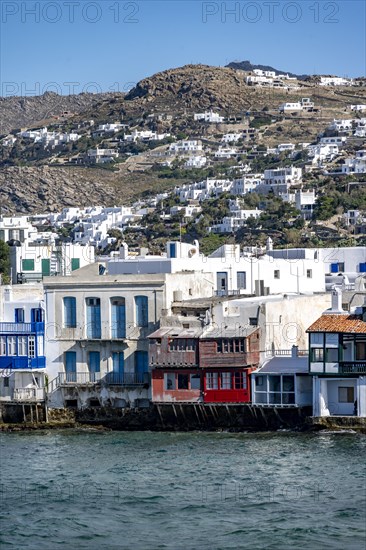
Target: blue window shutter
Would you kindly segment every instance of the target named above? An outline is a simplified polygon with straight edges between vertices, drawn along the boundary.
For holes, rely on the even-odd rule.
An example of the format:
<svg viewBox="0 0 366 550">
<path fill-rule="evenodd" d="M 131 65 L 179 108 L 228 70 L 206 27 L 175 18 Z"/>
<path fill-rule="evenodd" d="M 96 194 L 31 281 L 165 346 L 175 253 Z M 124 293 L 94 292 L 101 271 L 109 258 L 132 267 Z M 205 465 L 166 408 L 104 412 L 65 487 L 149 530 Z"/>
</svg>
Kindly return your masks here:
<svg viewBox="0 0 366 550">
<path fill-rule="evenodd" d="M 113 368 L 113 372 L 122 375 L 124 374 L 124 353 L 122 352 L 114 352 L 112 355 Z"/>
<path fill-rule="evenodd" d="M 87 338 L 94 338 L 98 339 L 101 338 L 101 322 L 100 299 L 94 298 L 87 298 Z"/>
<path fill-rule="evenodd" d="M 144 351 L 136 351 L 135 354 L 135 370 L 136 374 L 138 377 L 139 381 L 143 382 L 144 374 L 148 372 L 148 352 Z"/>
<path fill-rule="evenodd" d="M 64 326 L 67 328 L 75 328 L 76 326 L 76 298 L 74 297 L 65 297 L 64 300 Z"/>
<path fill-rule="evenodd" d="M 100 352 L 94 351 L 90 352 L 89 353 L 89 369 L 90 373 L 99 373 L 100 371 Z"/>
<path fill-rule="evenodd" d="M 126 338 L 126 321 L 125 306 L 124 299 L 120 298 L 121 299 L 112 299 L 112 312 L 111 316 L 112 324 L 112 338 Z"/>
<path fill-rule="evenodd" d="M 331 266 L 331 273 L 338 273 L 339 269 L 338 268 L 338 263 L 332 263 Z"/>
<path fill-rule="evenodd" d="M 362 263 L 359 264 L 359 269 L 360 273 L 366 273 L 366 262 Z"/>
<path fill-rule="evenodd" d="M 170 258 L 176 258 L 176 243 L 170 243 L 169 247 L 170 251 Z"/>
<path fill-rule="evenodd" d="M 65 353 L 65 364 L 66 380 L 70 382 L 75 381 L 76 381 L 76 352 L 69 351 Z"/>
<path fill-rule="evenodd" d="M 136 316 L 136 322 L 137 326 L 143 327 L 147 327 L 148 325 L 148 298 L 145 296 L 136 296 L 135 298 Z"/>
</svg>

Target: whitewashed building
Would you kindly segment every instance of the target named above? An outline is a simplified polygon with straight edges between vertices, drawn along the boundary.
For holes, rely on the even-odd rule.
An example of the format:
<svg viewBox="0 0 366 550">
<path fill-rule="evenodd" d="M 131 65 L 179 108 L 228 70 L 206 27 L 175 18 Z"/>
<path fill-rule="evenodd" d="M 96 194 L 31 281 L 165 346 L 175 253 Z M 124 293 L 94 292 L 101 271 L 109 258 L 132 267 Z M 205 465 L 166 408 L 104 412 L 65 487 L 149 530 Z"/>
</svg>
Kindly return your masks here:
<svg viewBox="0 0 366 550">
<path fill-rule="evenodd" d="M 332 290 L 332 307 L 324 312 L 322 316 L 308 328 L 310 357 L 309 362 L 309 371 L 313 378 L 313 415 L 317 417 L 326 416 L 366 416 L 366 305 L 351 312 L 344 311 L 342 307 L 342 293 L 337 287 Z"/>
<path fill-rule="evenodd" d="M 207 112 L 201 113 L 195 113 L 194 116 L 194 120 L 197 121 L 202 121 L 210 123 L 221 123 L 224 121 L 224 117 L 219 115 L 219 113 L 213 112 L 212 110 Z"/>
</svg>

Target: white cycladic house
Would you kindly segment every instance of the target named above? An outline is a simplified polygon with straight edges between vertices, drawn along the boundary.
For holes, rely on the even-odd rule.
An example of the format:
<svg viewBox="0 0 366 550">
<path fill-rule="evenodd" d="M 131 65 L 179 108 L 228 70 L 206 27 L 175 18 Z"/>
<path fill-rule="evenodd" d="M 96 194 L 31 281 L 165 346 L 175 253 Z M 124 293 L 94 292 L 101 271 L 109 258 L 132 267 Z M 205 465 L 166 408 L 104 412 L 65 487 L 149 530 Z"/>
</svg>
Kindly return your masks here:
<svg viewBox="0 0 366 550">
<path fill-rule="evenodd" d="M 194 120 L 197 121 L 202 121 L 210 123 L 221 123 L 224 121 L 224 117 L 219 115 L 220 114 L 212 111 L 207 111 L 209 112 L 199 113 L 195 113 L 194 116 Z"/>
<path fill-rule="evenodd" d="M 324 312 L 322 316 L 308 328 L 309 338 L 309 371 L 313 378 L 313 416 L 366 416 L 366 304 L 351 313 L 342 310 L 342 294 L 340 288 L 334 287 L 332 291 L 332 307 Z"/>
</svg>

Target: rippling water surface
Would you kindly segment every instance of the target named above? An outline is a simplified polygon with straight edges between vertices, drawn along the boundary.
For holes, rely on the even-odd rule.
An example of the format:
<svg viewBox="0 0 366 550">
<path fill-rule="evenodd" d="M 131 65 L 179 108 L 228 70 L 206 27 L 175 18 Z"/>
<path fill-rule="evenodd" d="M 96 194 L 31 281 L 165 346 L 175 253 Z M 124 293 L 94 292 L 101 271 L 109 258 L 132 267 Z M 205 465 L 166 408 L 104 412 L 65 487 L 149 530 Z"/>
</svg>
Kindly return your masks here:
<svg viewBox="0 0 366 550">
<path fill-rule="evenodd" d="M 366 472 L 365 461 L 366 437 L 355 434 L 320 434 L 134 433 L 71 431 L 1 434 L 0 460 L 2 481 L 0 549 L 112 549 L 242 549 L 287 550 L 302 549 L 363 550 L 366 546 Z"/>
</svg>

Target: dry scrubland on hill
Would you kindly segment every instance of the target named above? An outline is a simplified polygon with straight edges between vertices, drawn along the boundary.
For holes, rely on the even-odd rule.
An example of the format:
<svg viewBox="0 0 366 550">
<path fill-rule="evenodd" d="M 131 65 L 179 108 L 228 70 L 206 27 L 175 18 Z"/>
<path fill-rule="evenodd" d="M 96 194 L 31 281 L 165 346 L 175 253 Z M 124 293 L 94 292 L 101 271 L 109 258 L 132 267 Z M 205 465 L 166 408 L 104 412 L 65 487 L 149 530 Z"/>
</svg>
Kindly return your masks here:
<svg viewBox="0 0 366 550">
<path fill-rule="evenodd" d="M 163 131 L 180 132 L 198 137 L 227 131 L 225 125 L 196 125 L 192 127 L 193 113 L 213 109 L 226 116 L 243 116 L 246 112 L 278 115 L 278 105 L 285 101 L 294 101 L 302 97 L 311 97 L 320 112 L 309 113 L 265 125 L 257 142 L 270 146 L 290 141 L 313 141 L 333 118 L 350 118 L 350 111 L 346 112 L 346 105 L 357 103 L 366 103 L 366 87 L 340 88 L 323 88 L 312 82 L 298 82 L 300 89 L 292 91 L 251 87 L 245 84 L 245 73 L 229 68 L 212 67 L 201 65 L 189 65 L 181 68 L 164 71 L 141 81 L 125 96 L 121 94 L 82 94 L 75 96 L 59 96 L 52 94 L 31 98 L 8 98 L 0 100 L 0 119 L 2 123 L 2 133 L 22 126 L 35 127 L 48 122 L 51 115 L 59 115 L 66 111 L 74 114 L 65 116 L 65 122 L 69 127 L 83 120 L 95 119 L 96 123 L 120 120 L 127 122 L 132 126 L 143 124 L 149 114 L 165 113 L 174 115 L 172 122 L 161 122 Z M 134 157 L 134 161 L 118 165 L 118 172 L 94 168 L 53 168 L 45 166 L 29 167 L 7 167 L 0 175 L 0 200 L 5 212 L 22 212 L 31 213 L 49 210 L 58 210 L 65 206 L 76 205 L 81 206 L 94 203 L 109 205 L 125 202 L 148 190 L 156 192 L 183 182 L 176 180 L 158 180 L 152 171 L 141 172 L 138 168 L 138 157 Z"/>
</svg>

